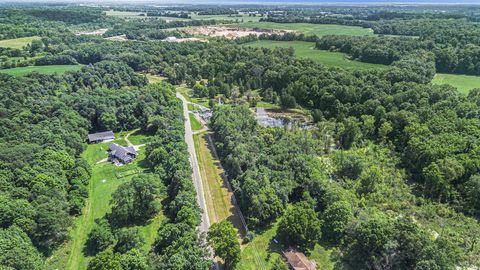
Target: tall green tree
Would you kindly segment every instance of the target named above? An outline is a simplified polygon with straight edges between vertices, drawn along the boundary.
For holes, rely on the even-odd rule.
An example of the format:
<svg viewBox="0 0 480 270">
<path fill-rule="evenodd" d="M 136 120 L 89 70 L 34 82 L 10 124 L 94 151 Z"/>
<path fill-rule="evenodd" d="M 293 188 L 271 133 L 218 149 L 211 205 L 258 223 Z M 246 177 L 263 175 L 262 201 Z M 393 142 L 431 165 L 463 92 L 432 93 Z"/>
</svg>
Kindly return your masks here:
<svg viewBox="0 0 480 270">
<path fill-rule="evenodd" d="M 230 222 L 226 220 L 221 221 L 221 222 L 213 224 L 210 228 L 208 234 L 207 239 L 209 243 L 214 250 L 216 255 L 220 257 L 224 261 L 226 266 L 230 269 L 234 269 L 236 265 L 240 259 L 240 245 L 238 241 L 236 230 Z"/>
</svg>

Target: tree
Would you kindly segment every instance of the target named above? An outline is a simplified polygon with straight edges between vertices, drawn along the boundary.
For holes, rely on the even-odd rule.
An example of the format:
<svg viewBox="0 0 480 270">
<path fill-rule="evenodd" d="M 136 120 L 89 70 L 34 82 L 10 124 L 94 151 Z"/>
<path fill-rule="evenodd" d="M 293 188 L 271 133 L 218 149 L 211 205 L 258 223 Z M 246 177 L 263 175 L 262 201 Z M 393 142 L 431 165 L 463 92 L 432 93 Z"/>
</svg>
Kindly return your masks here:
<svg viewBox="0 0 480 270">
<path fill-rule="evenodd" d="M 289 266 L 288 265 L 282 257 L 278 257 L 274 262 L 273 266 L 272 266 L 271 270 L 289 270 Z"/>
<path fill-rule="evenodd" d="M 89 235 L 87 243 L 88 251 L 95 254 L 106 249 L 115 242 L 115 238 L 111 230 L 110 225 L 107 219 L 103 218 L 96 221 Z"/>
<path fill-rule="evenodd" d="M 207 239 L 209 243 L 215 251 L 215 254 L 224 260 L 225 264 L 228 268 L 233 269 L 238 262 L 240 258 L 240 246 L 237 237 L 236 231 L 232 224 L 226 220 L 221 221 L 221 222 L 213 224 L 210 228 L 208 234 Z"/>
<path fill-rule="evenodd" d="M 110 218 L 112 222 L 117 225 L 125 225 L 139 223 L 143 223 L 157 214 L 160 209 L 160 199 L 165 192 L 165 188 L 159 178 L 153 174 L 141 174 L 132 178 L 131 181 L 123 184 L 113 193 L 111 201 L 112 207 L 112 212 Z"/>
<path fill-rule="evenodd" d="M 13 226 L 6 229 L 0 229 L 0 265 L 9 269 L 34 269 L 32 270 L 42 269 L 42 257 L 35 247 L 33 246 L 31 241 L 25 233 L 17 226 Z"/>
<path fill-rule="evenodd" d="M 117 252 L 121 253 L 125 253 L 128 251 L 136 248 L 140 248 L 144 243 L 145 242 L 141 235 L 137 227 L 133 227 L 131 228 L 123 228 L 118 231 L 116 235 L 117 241 L 116 246 L 115 244 L 114 251 Z"/>
<path fill-rule="evenodd" d="M 353 211 L 351 206 L 348 202 L 344 201 L 337 201 L 327 206 L 327 207 L 322 214 L 322 226 L 323 238 L 327 239 L 333 243 L 340 243 L 344 236 L 346 229 L 350 222 L 353 218 Z"/>
<path fill-rule="evenodd" d="M 126 253 L 121 255 L 120 259 L 120 263 L 122 267 L 123 270 L 150 270 L 151 268 L 148 262 L 148 260 L 146 256 L 140 250 L 136 249 L 131 249 L 133 250 L 130 250 Z"/>
<path fill-rule="evenodd" d="M 88 264 L 87 270 L 124 270 L 120 261 L 119 255 L 115 254 L 111 249 L 107 249 L 107 250 L 101 252 L 96 255 Z"/>
<path fill-rule="evenodd" d="M 305 203 L 297 203 L 288 208 L 280 221 L 278 229 L 278 234 L 285 244 L 292 246 L 313 247 L 320 238 L 321 236 L 321 229 L 322 225 L 315 211 L 310 206 Z"/>
<path fill-rule="evenodd" d="M 466 207 L 465 208 L 469 210 L 470 213 L 477 216 L 477 218 L 480 218 L 480 175 L 474 175 L 469 178 L 469 179 L 464 185 L 464 191 L 465 195 Z"/>
</svg>

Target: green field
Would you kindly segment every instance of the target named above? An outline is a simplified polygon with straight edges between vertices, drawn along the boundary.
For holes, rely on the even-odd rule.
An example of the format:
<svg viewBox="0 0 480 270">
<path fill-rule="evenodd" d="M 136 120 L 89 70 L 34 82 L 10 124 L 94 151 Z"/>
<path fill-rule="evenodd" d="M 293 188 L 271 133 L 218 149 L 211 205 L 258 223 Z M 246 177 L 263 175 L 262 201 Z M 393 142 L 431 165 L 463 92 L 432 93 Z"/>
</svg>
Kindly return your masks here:
<svg viewBox="0 0 480 270">
<path fill-rule="evenodd" d="M 432 81 L 433 84 L 449 84 L 457 88 L 459 92 L 467 94 L 472 89 L 476 88 L 480 88 L 480 76 L 461 75 L 455 74 L 442 74 L 440 73 L 435 75 L 434 79 Z"/>
<path fill-rule="evenodd" d="M 367 63 L 348 59 L 346 55 L 342 53 L 314 49 L 315 43 L 311 42 L 297 41 L 279 41 L 261 40 L 245 44 L 248 46 L 255 47 L 273 48 L 277 47 L 288 48 L 294 48 L 296 56 L 300 58 L 307 58 L 323 64 L 329 66 L 356 69 L 383 69 L 388 67 L 384 65 Z"/>
<path fill-rule="evenodd" d="M 301 32 L 307 35 L 316 35 L 320 37 L 324 35 L 352 35 L 359 36 L 370 35 L 374 35 L 373 30 L 371 29 L 354 26 L 350 26 L 327 24 L 320 24 L 298 23 L 285 23 L 263 22 L 246 22 L 241 24 L 238 24 L 238 26 L 255 28 L 274 29 L 279 29 L 296 31 Z"/>
<path fill-rule="evenodd" d="M 103 217 L 110 209 L 109 201 L 113 192 L 117 189 L 119 185 L 128 181 L 136 174 L 144 170 L 141 164 L 146 155 L 142 147 L 139 151 L 139 156 L 133 163 L 123 166 L 115 166 L 109 162 L 105 162 L 98 164 L 94 164 L 100 160 L 107 157 L 106 150 L 111 142 L 95 144 L 89 145 L 82 155 L 89 163 L 92 167 L 92 176 L 88 188 L 89 196 L 87 200 L 81 216 L 75 219 L 70 235 L 71 239 L 56 251 L 47 261 L 48 269 L 86 269 L 89 258 L 84 255 L 84 248 L 88 235 L 94 224 L 95 219 Z M 140 226 L 139 229 L 146 242 L 143 249 L 148 250 L 154 241 L 157 231 L 163 219 L 163 214 L 160 213 L 145 226 Z M 117 134 L 115 142 L 122 145 L 127 145 L 122 137 Z M 138 135 L 131 134 L 131 139 Z M 118 177 L 118 175 L 126 175 L 123 177 Z M 125 131 L 120 134 L 126 134 Z"/>
<path fill-rule="evenodd" d="M 243 248 L 240 261 L 235 269 L 250 270 L 263 269 L 267 270 L 272 268 L 273 264 L 277 258 L 282 256 L 281 251 L 286 249 L 289 247 L 283 247 L 280 243 L 276 243 L 274 240 L 276 236 L 277 225 L 275 225 L 270 228 L 254 236 L 253 241 L 249 243 Z M 332 260 L 331 256 L 332 250 L 328 250 L 317 244 L 313 249 L 306 252 L 305 253 L 309 259 L 314 260 L 317 266 L 317 269 L 327 270 L 331 270 L 335 268 L 335 264 Z"/>
<path fill-rule="evenodd" d="M 64 73 L 68 71 L 76 71 L 80 70 L 83 66 L 84 65 L 48 65 L 44 66 L 33 66 L 21 67 L 6 69 L 1 69 L 0 72 L 1 73 L 7 74 L 15 76 L 23 76 L 33 72 L 37 72 L 43 74 L 52 74 L 56 73 L 60 74 Z"/>
<path fill-rule="evenodd" d="M 34 40 L 40 39 L 40 37 L 36 36 L 32 36 L 34 37 L 28 37 L 18 38 L 14 39 L 0 40 L 0 47 L 9 48 L 13 48 L 20 49 L 22 48 L 33 41 Z"/>
</svg>

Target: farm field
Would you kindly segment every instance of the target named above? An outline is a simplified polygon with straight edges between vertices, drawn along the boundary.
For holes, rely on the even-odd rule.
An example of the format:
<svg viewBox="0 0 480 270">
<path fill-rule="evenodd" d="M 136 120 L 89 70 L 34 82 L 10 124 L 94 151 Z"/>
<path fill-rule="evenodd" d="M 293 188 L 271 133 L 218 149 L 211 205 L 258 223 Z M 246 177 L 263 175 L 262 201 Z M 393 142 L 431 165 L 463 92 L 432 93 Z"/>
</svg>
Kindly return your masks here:
<svg viewBox="0 0 480 270">
<path fill-rule="evenodd" d="M 52 74 L 57 73 L 61 74 L 66 72 L 69 71 L 76 71 L 80 70 L 83 66 L 84 65 L 47 65 L 45 66 L 33 66 L 21 67 L 6 69 L 0 69 L 0 73 L 9 74 L 9 75 L 18 76 L 23 76 L 30 73 L 35 72 L 37 72 L 43 74 Z"/>
<path fill-rule="evenodd" d="M 71 240 L 58 249 L 47 261 L 50 269 L 86 269 L 89 258 L 84 255 L 84 247 L 90 231 L 94 225 L 95 219 L 102 218 L 110 209 L 109 201 L 113 192 L 117 189 L 119 185 L 128 181 L 135 175 L 145 170 L 141 165 L 145 155 L 143 148 L 139 149 L 139 156 L 133 163 L 123 166 L 116 166 L 108 162 L 98 164 L 94 164 L 107 156 L 105 152 L 111 142 L 95 144 L 89 145 L 82 155 L 92 167 L 92 176 L 88 188 L 89 195 L 81 216 L 75 219 L 71 232 Z M 159 213 L 148 225 L 139 227 L 140 232 L 145 240 L 144 250 L 148 250 L 153 243 L 158 229 L 163 219 L 163 214 Z M 126 145 L 123 135 L 127 132 L 117 133 L 115 142 L 122 145 Z M 143 137 L 134 133 L 128 138 L 136 140 Z"/>
<path fill-rule="evenodd" d="M 437 73 L 432 81 L 433 84 L 449 84 L 457 88 L 459 92 L 466 94 L 472 89 L 476 88 L 480 88 L 480 76 L 461 75 L 457 74 L 447 74 Z"/>
<path fill-rule="evenodd" d="M 301 32 L 307 35 L 316 35 L 320 37 L 324 35 L 354 35 L 358 36 L 371 35 L 373 36 L 374 34 L 372 29 L 365 28 L 354 26 L 348 26 L 328 24 L 320 24 L 298 23 L 285 23 L 263 22 L 244 22 L 246 23 L 236 24 L 238 26 L 245 27 L 271 29 L 279 29 L 296 31 Z"/>
<path fill-rule="evenodd" d="M 22 48 L 33 41 L 34 40 L 39 39 L 41 38 L 37 36 L 34 36 L 30 37 L 26 37 L 18 38 L 14 39 L 0 40 L 0 47 L 9 48 L 20 49 Z"/>
<path fill-rule="evenodd" d="M 287 48 L 293 48 L 295 51 L 295 55 L 300 58 L 307 58 L 312 60 L 323 64 L 329 66 L 339 67 L 349 69 L 383 69 L 388 67 L 380 64 L 374 64 L 351 60 L 347 58 L 345 54 L 338 52 L 333 52 L 322 50 L 314 49 L 315 44 L 314 42 L 294 41 L 281 41 L 259 40 L 251 43 L 247 43 L 246 46 L 255 47 L 274 48 L 278 47 Z"/>
</svg>

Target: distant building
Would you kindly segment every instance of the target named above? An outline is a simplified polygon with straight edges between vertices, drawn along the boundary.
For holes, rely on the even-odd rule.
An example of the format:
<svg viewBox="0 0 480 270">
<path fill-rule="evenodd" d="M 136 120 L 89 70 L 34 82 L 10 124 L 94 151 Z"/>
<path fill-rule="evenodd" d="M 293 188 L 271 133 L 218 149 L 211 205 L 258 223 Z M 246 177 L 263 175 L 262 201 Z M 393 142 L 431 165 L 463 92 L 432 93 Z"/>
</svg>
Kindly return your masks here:
<svg viewBox="0 0 480 270">
<path fill-rule="evenodd" d="M 170 36 L 166 38 L 165 37 L 164 41 L 170 42 L 174 42 L 178 39 L 174 36 Z"/>
<path fill-rule="evenodd" d="M 88 136 L 89 143 L 97 143 L 105 141 L 114 140 L 115 138 L 113 131 L 104 131 L 106 132 L 102 132 L 90 134 Z"/>
<path fill-rule="evenodd" d="M 109 159 L 113 162 L 117 164 L 127 164 L 131 162 L 137 157 L 137 153 L 134 147 L 132 146 L 126 147 L 119 145 L 115 143 L 113 143 L 109 145 L 108 152 L 110 156 Z"/>
<path fill-rule="evenodd" d="M 287 260 L 288 263 L 291 269 L 296 270 L 316 270 L 316 265 L 311 261 L 301 252 L 291 249 L 288 250 L 283 252 L 283 254 Z"/>
</svg>

